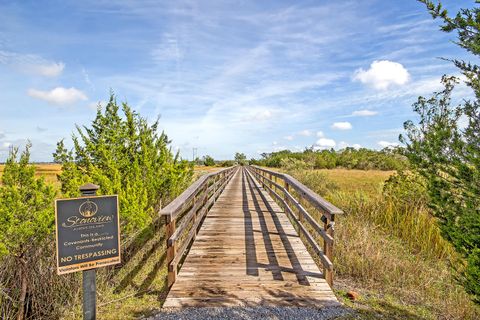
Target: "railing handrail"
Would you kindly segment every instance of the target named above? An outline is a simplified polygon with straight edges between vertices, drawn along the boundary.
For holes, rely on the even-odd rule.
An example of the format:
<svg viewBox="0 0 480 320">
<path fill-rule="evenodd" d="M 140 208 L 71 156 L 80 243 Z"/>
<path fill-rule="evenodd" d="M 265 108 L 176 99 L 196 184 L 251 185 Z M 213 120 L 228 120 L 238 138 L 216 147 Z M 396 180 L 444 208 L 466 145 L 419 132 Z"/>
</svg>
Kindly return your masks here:
<svg viewBox="0 0 480 320">
<path fill-rule="evenodd" d="M 344 212 L 320 196 L 303 184 L 296 179 L 289 175 L 285 173 L 278 172 L 270 170 L 254 165 L 250 166 L 259 170 L 277 177 L 281 178 L 292 187 L 314 206 L 318 209 L 324 211 L 329 215 L 343 214 Z"/>
<path fill-rule="evenodd" d="M 179 265 L 182 259 L 188 251 L 189 245 L 195 240 L 196 235 L 204 217 L 210 208 L 215 202 L 232 177 L 238 166 L 233 166 L 221 170 L 203 175 L 189 187 L 180 195 L 160 211 L 161 216 L 165 217 L 167 255 L 166 260 L 168 267 L 168 286 L 170 286 L 175 282 Z"/>
<path fill-rule="evenodd" d="M 225 168 L 218 171 L 213 172 L 203 175 L 199 178 L 183 192 L 166 206 L 160 210 L 159 214 L 162 216 L 169 216 L 170 219 L 175 219 L 178 214 L 182 211 L 188 203 L 201 189 L 208 180 L 212 177 L 228 171 L 233 169 L 237 166 L 230 166 L 232 167 Z"/>
<path fill-rule="evenodd" d="M 333 261 L 334 233 L 335 215 L 343 213 L 343 211 L 331 204 L 294 178 L 287 174 L 273 171 L 256 166 L 248 166 L 246 171 L 251 179 L 254 175 L 263 187 L 285 211 L 291 220 L 310 247 L 320 260 L 323 266 L 323 274 L 328 284 L 333 288 L 333 276 L 334 270 Z M 316 220 L 301 203 L 301 199 L 306 200 L 313 208 L 321 214 L 321 222 Z M 316 239 L 319 235 L 323 240 L 323 251 Z M 299 199 L 296 199 L 290 190 L 294 190 Z M 292 209 L 296 208 L 296 212 Z"/>
</svg>

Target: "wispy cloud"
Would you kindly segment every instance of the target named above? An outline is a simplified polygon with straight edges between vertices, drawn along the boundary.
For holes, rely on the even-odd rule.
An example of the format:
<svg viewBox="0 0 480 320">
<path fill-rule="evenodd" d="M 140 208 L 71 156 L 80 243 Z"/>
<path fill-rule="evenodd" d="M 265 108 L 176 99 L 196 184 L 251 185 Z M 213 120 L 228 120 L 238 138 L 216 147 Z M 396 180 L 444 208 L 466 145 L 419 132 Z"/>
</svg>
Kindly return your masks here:
<svg viewBox="0 0 480 320">
<path fill-rule="evenodd" d="M 217 159 L 231 158 L 236 151 L 246 152 L 250 156 L 257 150 L 269 151 L 280 148 L 302 149 L 302 144 L 323 148 L 352 146 L 381 147 L 378 142 L 394 142 L 398 133 L 388 132 L 412 117 L 411 105 L 419 95 L 428 95 L 439 88 L 441 75 L 455 70 L 449 62 L 436 57 L 458 56 L 448 35 L 438 32 L 437 22 L 432 21 L 426 12 L 402 1 L 389 3 L 388 10 L 375 1 L 272 2 L 244 1 L 239 7 L 223 2 L 198 2 L 187 0 L 169 2 L 147 1 L 123 1 L 117 2 L 86 0 L 66 3 L 55 12 L 23 2 L 17 6 L 20 10 L 0 4 L 0 17 L 5 17 L 0 35 L 0 110 L 2 114 L 2 130 L 9 131 L 8 140 L 38 135 L 37 126 L 48 129 L 48 135 L 54 138 L 67 136 L 75 123 L 89 123 L 96 107 L 92 101 L 106 100 L 110 87 L 116 92 L 119 100 L 126 101 L 150 121 L 161 115 L 160 124 L 184 156 L 190 156 L 192 147 Z M 45 101 L 53 105 L 72 104 L 72 108 L 56 109 L 57 124 L 52 126 L 41 105 Z M 21 119 L 7 106 L 27 104 L 32 112 Z M 75 19 L 100 21 L 104 24 L 88 24 L 80 32 L 76 23 L 64 23 Z M 332 130 L 332 123 L 346 119 L 350 125 L 336 125 Z M 315 134 L 322 129 L 326 134 Z M 272 140 L 280 141 L 273 147 Z M 47 161 L 53 150 L 48 150 Z"/>
<path fill-rule="evenodd" d="M 301 131 L 300 130 L 299 135 L 303 136 L 308 137 L 312 135 L 312 131 L 307 129 L 305 129 Z"/>
<path fill-rule="evenodd" d="M 3 51 L 0 50 L 0 63 L 8 65 L 20 71 L 32 74 L 48 77 L 55 77 L 60 75 L 63 71 L 66 65 L 62 62 L 49 61 L 37 55 L 31 54 L 22 54 L 13 52 Z"/>
<path fill-rule="evenodd" d="M 154 61 L 161 64 L 165 62 L 172 61 L 178 62 L 183 56 L 183 50 L 180 49 L 178 41 L 175 35 L 169 33 L 165 33 L 162 38 L 161 42 L 151 51 L 151 55 Z"/>
<path fill-rule="evenodd" d="M 367 117 L 377 115 L 378 113 L 377 111 L 367 110 L 368 109 L 365 109 L 361 110 L 357 110 L 352 113 L 352 116 Z"/>
</svg>

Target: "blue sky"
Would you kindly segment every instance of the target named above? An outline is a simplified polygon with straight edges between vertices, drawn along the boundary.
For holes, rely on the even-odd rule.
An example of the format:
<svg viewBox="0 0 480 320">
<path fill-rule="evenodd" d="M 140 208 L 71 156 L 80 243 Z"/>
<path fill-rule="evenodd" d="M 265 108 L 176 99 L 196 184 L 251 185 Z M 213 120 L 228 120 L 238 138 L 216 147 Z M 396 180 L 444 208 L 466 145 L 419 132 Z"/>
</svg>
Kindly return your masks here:
<svg viewBox="0 0 480 320">
<path fill-rule="evenodd" d="M 95 116 L 96 105 L 108 99 L 110 90 L 115 92 L 119 101 L 127 101 L 133 108 L 152 121 L 159 115 L 162 128 L 173 141 L 172 147 L 189 159 L 195 147 L 199 156 L 210 154 L 216 159 L 229 159 L 237 151 L 244 152 L 250 157 L 259 157 L 259 153 L 285 149 L 302 150 L 306 147 L 341 149 L 346 146 L 359 146 L 378 149 L 397 142 L 404 121 L 415 117 L 410 107 L 419 95 L 427 95 L 440 88 L 440 78 L 444 73 L 459 74 L 452 64 L 437 57 L 469 57 L 451 41 L 456 35 L 438 32 L 438 21 L 433 21 L 422 5 L 414 0 L 395 1 L 142 1 L 0 1 L 0 162 L 6 160 L 9 145 L 23 145 L 28 138 L 33 143 L 32 160 L 51 161 L 56 142 L 71 136 L 75 124 L 88 125 Z M 453 13 L 460 7 L 472 7 L 473 1 L 443 1 Z M 469 94 L 466 87 L 459 87 L 459 95 Z"/>
</svg>

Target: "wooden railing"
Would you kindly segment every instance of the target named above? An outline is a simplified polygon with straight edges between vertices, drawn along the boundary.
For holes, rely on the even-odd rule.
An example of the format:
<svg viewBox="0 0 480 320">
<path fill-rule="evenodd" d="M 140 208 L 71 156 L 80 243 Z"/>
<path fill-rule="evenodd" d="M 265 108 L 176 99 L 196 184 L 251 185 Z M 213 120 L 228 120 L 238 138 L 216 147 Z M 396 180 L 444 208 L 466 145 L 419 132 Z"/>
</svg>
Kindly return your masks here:
<svg viewBox="0 0 480 320">
<path fill-rule="evenodd" d="M 256 166 L 248 166 L 247 171 L 255 176 L 262 185 L 283 208 L 306 241 L 308 245 L 319 258 L 323 266 L 323 274 L 328 284 L 333 287 L 333 256 L 335 216 L 344 212 L 321 197 L 294 178 L 287 174 L 277 172 L 269 170 Z M 320 212 L 320 221 L 318 221 L 308 212 L 301 202 L 308 204 L 314 210 Z M 323 251 L 316 239 L 321 237 L 323 241 Z M 298 199 L 293 196 L 296 195 Z"/>
<path fill-rule="evenodd" d="M 160 211 L 160 215 L 165 216 L 167 247 L 168 283 L 169 287 L 175 282 L 178 270 L 179 264 L 188 250 L 189 246 L 194 240 L 198 232 L 199 227 L 204 217 L 210 208 L 214 203 L 238 168 L 236 167 L 230 167 L 220 171 L 203 175 L 179 196 Z"/>
</svg>

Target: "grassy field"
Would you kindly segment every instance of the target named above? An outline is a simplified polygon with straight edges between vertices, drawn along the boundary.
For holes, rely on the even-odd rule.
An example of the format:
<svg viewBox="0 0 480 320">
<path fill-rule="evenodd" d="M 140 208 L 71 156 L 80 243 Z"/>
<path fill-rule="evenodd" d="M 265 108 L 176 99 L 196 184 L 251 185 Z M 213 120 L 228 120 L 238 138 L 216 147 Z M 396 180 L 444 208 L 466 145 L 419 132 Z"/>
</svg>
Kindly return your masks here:
<svg viewBox="0 0 480 320">
<path fill-rule="evenodd" d="M 325 174 L 326 178 L 333 182 L 339 190 L 350 193 L 361 192 L 369 194 L 376 194 L 381 192 L 384 183 L 395 171 L 366 170 L 357 170 L 335 169 L 322 169 L 317 171 Z"/>
<path fill-rule="evenodd" d="M 333 169 L 329 170 L 294 170 L 289 173 L 345 211 L 344 215 L 337 218 L 335 254 L 335 291 L 338 297 L 358 313 L 348 319 L 480 319 L 479 309 L 472 304 L 462 288 L 455 283 L 451 266 L 459 261 L 450 246 L 441 237 L 426 208 L 420 207 L 404 208 L 382 194 L 384 181 L 394 172 Z M 100 319 L 133 319 L 154 314 L 162 305 L 166 292 L 165 242 L 163 228 L 152 226 L 139 234 L 136 247 L 132 249 L 128 261 L 120 269 L 100 270 L 98 274 L 98 315 Z M 60 166 L 52 164 L 37 165 L 37 175 L 44 175 L 47 181 L 56 183 L 56 174 L 60 172 Z M 65 319 L 81 319 L 80 303 L 72 306 L 65 306 Z M 197 166 L 195 171 L 198 176 L 221 168 Z M 361 297 L 353 302 L 346 298 L 346 293 L 351 290 L 358 292 Z M 82 301 L 79 292 L 76 301 Z M 0 165 L 0 176 L 3 169 Z"/>
<path fill-rule="evenodd" d="M 36 175 L 37 177 L 41 176 L 45 177 L 45 180 L 50 183 L 54 183 L 57 187 L 59 184 L 57 178 L 57 174 L 61 174 L 61 165 L 52 163 L 50 164 L 35 164 L 36 170 Z M 200 176 L 200 175 L 222 169 L 218 167 L 195 166 L 194 169 L 196 176 Z M 0 164 L 0 180 L 3 173 L 4 165 Z"/>
<path fill-rule="evenodd" d="M 57 185 L 58 185 L 57 176 L 61 171 L 61 165 L 59 164 L 35 164 L 36 170 L 36 176 L 43 176 L 47 182 L 53 183 Z M 0 179 L 2 175 L 3 173 L 4 167 L 5 166 L 0 164 Z"/>
<path fill-rule="evenodd" d="M 450 245 L 441 238 L 433 219 L 425 207 L 401 206 L 391 199 L 387 199 L 382 193 L 384 181 L 394 172 L 333 169 L 334 170 L 297 170 L 289 173 L 345 211 L 344 215 L 337 218 L 336 227 L 335 265 L 336 271 L 335 290 L 338 296 L 344 303 L 357 311 L 358 315 L 346 319 L 480 319 L 480 311 L 469 299 L 463 289 L 455 283 L 452 265 L 458 264 L 458 259 Z M 360 299 L 353 302 L 346 298 L 346 293 L 351 290 L 360 294 Z"/>
</svg>

